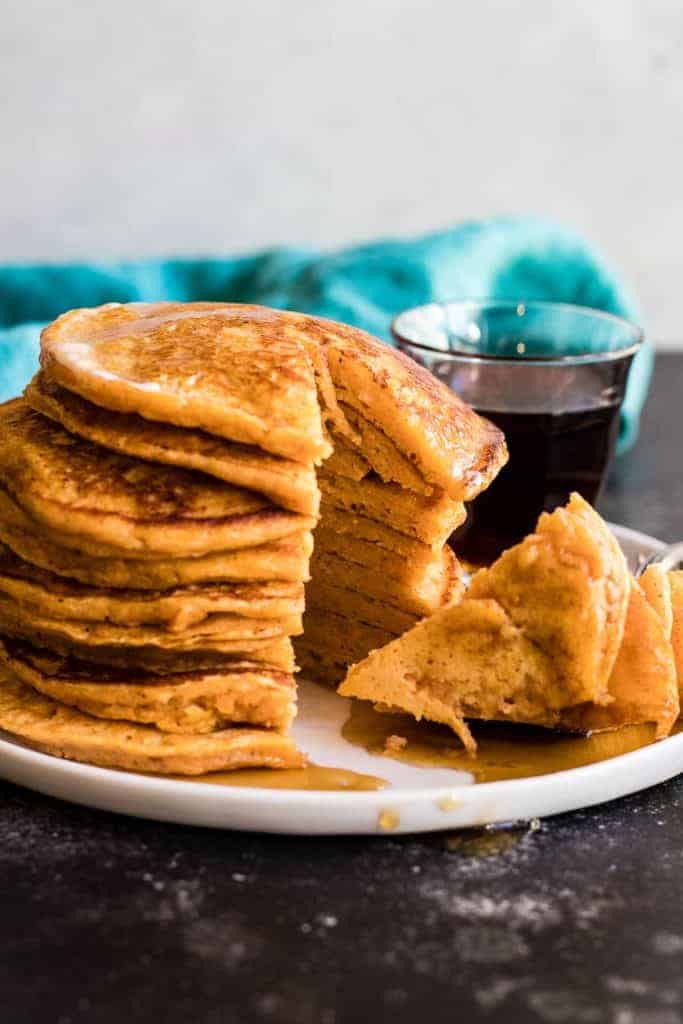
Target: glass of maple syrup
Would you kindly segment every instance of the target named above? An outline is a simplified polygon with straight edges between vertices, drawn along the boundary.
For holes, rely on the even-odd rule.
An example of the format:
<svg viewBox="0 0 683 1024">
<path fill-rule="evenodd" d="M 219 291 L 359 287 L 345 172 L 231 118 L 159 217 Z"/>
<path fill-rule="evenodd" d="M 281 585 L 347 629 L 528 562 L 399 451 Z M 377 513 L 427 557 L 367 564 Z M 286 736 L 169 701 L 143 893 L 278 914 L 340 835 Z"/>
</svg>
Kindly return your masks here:
<svg viewBox="0 0 683 1024">
<path fill-rule="evenodd" d="M 398 347 L 444 382 L 479 413 L 496 423 L 506 436 L 510 459 L 491 486 L 468 508 L 468 519 L 450 540 L 458 555 L 469 563 L 485 564 L 533 530 L 539 514 L 565 503 L 572 491 L 578 491 L 593 505 L 599 497 L 614 452 L 619 430 L 619 416 L 631 363 L 643 341 L 642 329 L 616 316 L 587 308 L 551 302 L 462 301 L 416 307 L 397 316 L 391 328 Z"/>
</svg>

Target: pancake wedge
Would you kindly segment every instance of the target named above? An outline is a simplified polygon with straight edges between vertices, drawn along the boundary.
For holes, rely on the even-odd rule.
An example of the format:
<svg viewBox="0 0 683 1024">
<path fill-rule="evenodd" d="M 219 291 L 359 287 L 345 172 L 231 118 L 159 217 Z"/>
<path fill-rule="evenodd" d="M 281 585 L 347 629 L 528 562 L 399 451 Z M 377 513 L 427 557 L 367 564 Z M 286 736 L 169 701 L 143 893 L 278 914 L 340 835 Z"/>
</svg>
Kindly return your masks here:
<svg viewBox="0 0 683 1024">
<path fill-rule="evenodd" d="M 339 689 L 340 695 L 368 700 L 380 705 L 408 712 L 419 720 L 423 718 L 450 726 L 469 751 L 474 752 L 476 744 L 465 721 L 467 717 L 516 721 L 548 726 L 557 725 L 566 697 L 550 657 L 528 640 L 496 600 L 469 598 L 422 621 L 407 633 L 352 667 Z"/>
<path fill-rule="evenodd" d="M 586 732 L 595 732 L 618 728 L 625 725 L 656 722 L 658 739 L 668 735 L 679 713 L 679 694 L 672 646 L 667 633 L 669 613 L 660 614 L 649 601 L 643 588 L 633 579 L 631 586 L 628 608 L 622 642 L 609 681 L 610 703 L 605 706 L 585 705 L 567 711 L 562 717 L 562 727 Z M 658 605 L 662 594 L 661 589 L 656 597 Z"/>
<path fill-rule="evenodd" d="M 183 469 L 154 465 L 114 453 L 69 434 L 62 427 L 32 410 L 22 398 L 0 406 L 0 484 L 13 501 L 63 545 L 88 551 L 96 557 L 114 552 L 145 557 L 202 555 L 217 551 L 237 550 L 277 540 L 315 525 L 315 519 L 275 507 L 265 497 Z"/>
<path fill-rule="evenodd" d="M 313 466 L 272 455 L 255 447 L 230 442 L 207 434 L 162 423 L 153 423 L 135 414 L 126 415 L 100 408 L 59 386 L 43 373 L 38 373 L 25 391 L 25 398 L 34 410 L 58 422 L 70 432 L 112 450 L 152 462 L 177 466 L 200 471 L 237 487 L 259 492 L 283 507 L 310 516 L 318 514 L 319 495 Z"/>
<path fill-rule="evenodd" d="M 523 629 L 527 637 L 550 657 L 564 683 L 567 705 L 588 701 L 600 704 L 609 702 L 609 680 L 622 639 L 630 593 L 630 579 L 624 556 L 617 542 L 602 519 L 579 494 L 573 494 L 565 507 L 541 515 L 535 531 L 519 544 L 503 553 L 490 569 L 481 570 L 475 576 L 467 596 L 494 599 L 503 607 L 515 625 Z"/>
<path fill-rule="evenodd" d="M 301 766 L 306 762 L 290 738 L 272 730 L 232 727 L 203 735 L 173 735 L 148 726 L 99 719 L 50 699 L 4 673 L 0 678 L 0 728 L 34 749 L 67 759 L 106 767 L 135 771 L 190 775 L 249 767 L 289 768 Z"/>
<path fill-rule="evenodd" d="M 193 586 L 166 591 L 119 590 L 87 586 L 31 565 L 12 553 L 10 549 L 0 544 L 0 599 L 9 597 L 29 613 L 42 617 L 129 626 L 157 625 L 173 632 L 182 631 L 219 613 L 268 620 L 301 615 L 304 607 L 303 584 L 271 582 Z"/>
<path fill-rule="evenodd" d="M 51 379 L 101 408 L 187 428 L 195 428 L 233 441 L 255 445 L 273 453 L 302 462 L 317 461 L 330 453 L 323 434 L 313 364 L 294 327 L 292 316 L 262 307 L 208 303 L 111 304 L 94 309 L 73 310 L 58 318 L 41 336 L 41 362 Z"/>
<path fill-rule="evenodd" d="M 292 675 L 255 667 L 215 673 L 201 672 L 179 674 L 160 678 L 139 672 L 97 668 L 72 659 L 50 656 L 27 645 L 0 642 L 0 662 L 21 682 L 54 699 L 96 716 L 154 725 L 163 731 L 178 733 L 208 733 L 229 724 L 248 724 L 286 731 L 294 717 L 296 706 L 296 689 Z"/>
</svg>

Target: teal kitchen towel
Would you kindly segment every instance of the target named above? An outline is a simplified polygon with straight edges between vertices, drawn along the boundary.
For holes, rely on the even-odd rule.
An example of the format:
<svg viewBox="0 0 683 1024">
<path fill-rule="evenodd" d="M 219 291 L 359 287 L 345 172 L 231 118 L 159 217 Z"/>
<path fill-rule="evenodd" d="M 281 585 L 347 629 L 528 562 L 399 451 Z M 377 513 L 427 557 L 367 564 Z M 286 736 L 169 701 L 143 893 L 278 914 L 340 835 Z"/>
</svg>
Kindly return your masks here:
<svg viewBox="0 0 683 1024">
<path fill-rule="evenodd" d="M 472 222 L 415 239 L 379 241 L 328 253 L 280 247 L 257 255 L 230 258 L 0 267 L 0 401 L 20 393 L 37 366 L 39 329 L 66 309 L 114 301 L 197 300 L 251 302 L 316 314 L 359 326 L 388 341 L 391 318 L 406 308 L 431 301 L 463 298 L 561 301 L 596 308 L 639 321 L 638 305 L 596 252 L 574 232 L 542 220 L 523 217 Z M 647 394 L 652 365 L 652 349 L 646 345 L 635 361 L 622 414 L 620 451 L 630 446 L 637 435 L 639 415 Z"/>
</svg>

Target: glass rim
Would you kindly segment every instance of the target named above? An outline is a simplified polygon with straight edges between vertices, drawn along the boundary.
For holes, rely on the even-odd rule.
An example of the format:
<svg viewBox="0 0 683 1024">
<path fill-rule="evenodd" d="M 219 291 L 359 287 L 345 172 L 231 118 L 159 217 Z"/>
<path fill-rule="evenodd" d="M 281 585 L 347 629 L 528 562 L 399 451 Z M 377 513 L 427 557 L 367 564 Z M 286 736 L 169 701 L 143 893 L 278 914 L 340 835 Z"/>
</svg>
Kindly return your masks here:
<svg viewBox="0 0 683 1024">
<path fill-rule="evenodd" d="M 498 365 L 523 366 L 537 365 L 542 366 L 583 364 L 615 361 L 634 356 L 642 346 L 645 336 L 642 328 L 621 316 L 591 307 L 547 300 L 533 300 L 458 299 L 442 302 L 436 301 L 408 308 L 393 318 L 389 328 L 395 341 L 447 358 L 473 363 L 494 363 Z M 424 342 L 411 339 L 400 329 L 400 321 L 411 314 L 428 309 L 446 309 L 450 307 L 472 307 L 479 310 L 490 309 L 516 309 L 523 306 L 525 310 L 540 310 L 579 313 L 588 317 L 614 324 L 630 333 L 634 340 L 618 349 L 562 355 L 538 356 L 527 357 L 473 352 L 463 349 L 441 349 Z"/>
</svg>

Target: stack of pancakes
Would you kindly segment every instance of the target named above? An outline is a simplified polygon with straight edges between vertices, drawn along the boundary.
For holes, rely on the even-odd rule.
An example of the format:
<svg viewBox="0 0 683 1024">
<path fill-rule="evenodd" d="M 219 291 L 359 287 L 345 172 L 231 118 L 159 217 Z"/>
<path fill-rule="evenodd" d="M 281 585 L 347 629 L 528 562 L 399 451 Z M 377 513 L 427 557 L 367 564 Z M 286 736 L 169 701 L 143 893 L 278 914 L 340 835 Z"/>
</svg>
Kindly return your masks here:
<svg viewBox="0 0 683 1024">
<path fill-rule="evenodd" d="M 276 767 L 300 763 L 300 756 L 286 733 L 296 709 L 295 666 L 290 637 L 300 635 L 314 528 L 320 515 L 299 662 L 321 679 L 342 679 L 347 666 L 460 594 L 460 571 L 445 539 L 464 517 L 464 504 L 489 483 L 506 458 L 503 436 L 415 364 L 358 331 L 314 318 L 248 306 L 168 303 L 107 306 L 64 314 L 42 334 L 42 369 L 21 398 L 0 407 L 0 655 L 7 677 L 3 686 L 0 726 L 12 730 L 12 714 L 22 719 L 17 733 L 46 749 L 78 758 L 70 733 L 84 737 L 82 759 L 125 767 L 194 772 L 258 764 Z M 59 741 L 44 737 L 51 715 Z"/>
</svg>

